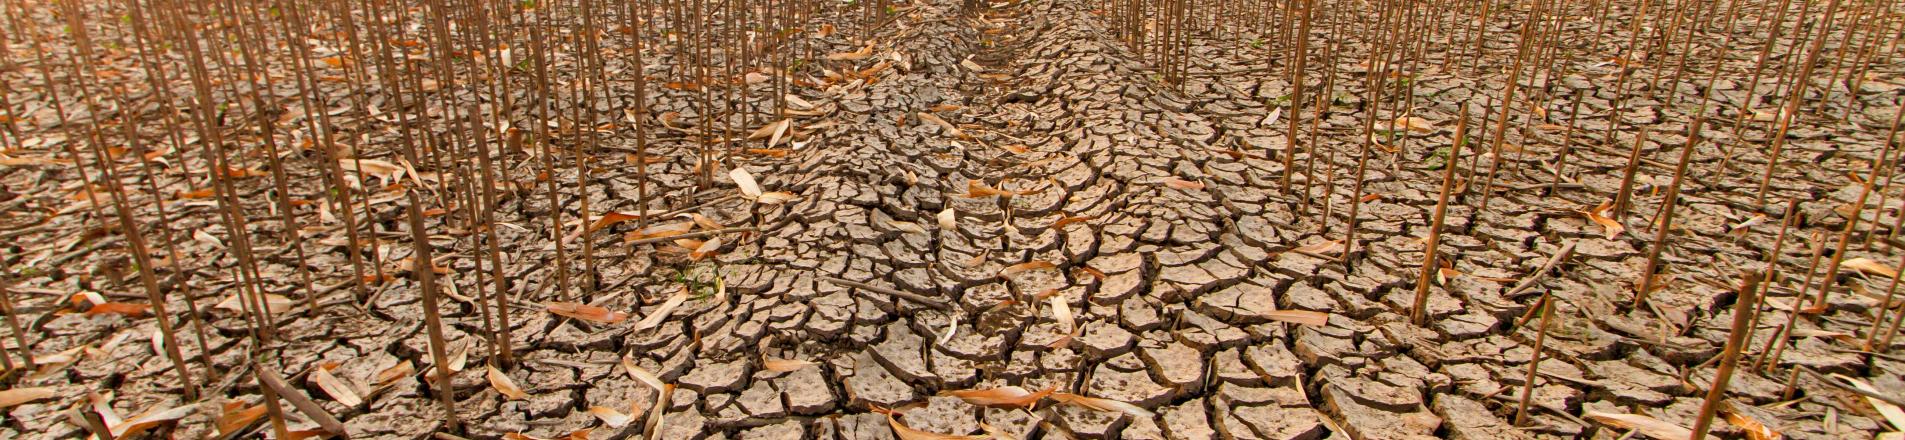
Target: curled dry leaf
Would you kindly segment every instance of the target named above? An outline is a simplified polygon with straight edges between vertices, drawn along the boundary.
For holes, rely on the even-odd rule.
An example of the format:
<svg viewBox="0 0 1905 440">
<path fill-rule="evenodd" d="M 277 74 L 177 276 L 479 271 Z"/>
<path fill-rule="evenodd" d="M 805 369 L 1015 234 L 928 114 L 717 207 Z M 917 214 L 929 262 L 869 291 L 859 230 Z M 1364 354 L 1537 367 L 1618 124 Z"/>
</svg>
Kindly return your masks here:
<svg viewBox="0 0 1905 440">
<path fill-rule="evenodd" d="M 1017 386 L 1007 386 L 998 388 L 982 389 L 958 390 L 946 391 L 941 394 L 960 398 L 969 404 L 998 408 L 1030 408 L 1038 402 L 1056 391 L 1056 386 L 1049 387 L 1035 392 L 1029 391 Z"/>
<path fill-rule="evenodd" d="M 16 388 L 4 390 L 0 390 L 0 408 L 7 408 L 30 402 L 51 398 L 58 394 L 54 388 L 50 387 L 35 387 L 33 388 Z"/>
<path fill-rule="evenodd" d="M 1155 415 L 1150 411 L 1126 402 L 1085 396 L 1067 393 L 1055 393 L 1050 396 L 1061 403 L 1075 405 L 1103 412 L 1121 412 L 1137 418 L 1149 418 Z"/>
<path fill-rule="evenodd" d="M 1046 298 L 1054 311 L 1055 321 L 1064 329 L 1065 335 L 1048 345 L 1051 348 L 1055 349 L 1067 346 L 1079 334 L 1081 329 L 1076 324 L 1075 318 L 1064 295 L 1052 294 Z M 1056 289 L 1051 293 L 1057 293 Z"/>
<path fill-rule="evenodd" d="M 1876 261 L 1863 257 L 1858 257 L 1842 261 L 1842 266 L 1855 269 L 1866 274 L 1888 277 L 1895 277 L 1899 274 L 1897 269 Z"/>
<path fill-rule="evenodd" d="M 1204 183 L 1197 181 L 1193 181 L 1172 177 L 1164 180 L 1163 183 L 1170 188 L 1186 190 L 1199 190 L 1207 188 Z"/>
<path fill-rule="evenodd" d="M 1588 419 L 1622 429 L 1634 430 L 1640 434 L 1660 440 L 1685 440 L 1691 438 L 1693 434 L 1690 429 L 1671 423 L 1659 420 L 1645 415 L 1590 411 L 1583 415 Z"/>
<path fill-rule="evenodd" d="M 518 386 L 503 372 L 493 366 L 488 366 L 487 378 L 493 387 L 510 400 L 525 400 L 530 396 Z"/>
<path fill-rule="evenodd" d="M 546 309 L 551 313 L 562 316 L 592 322 L 608 324 L 618 323 L 629 318 L 626 312 L 612 311 L 606 308 L 573 302 L 552 302 L 546 304 Z"/>
<path fill-rule="evenodd" d="M 956 230 L 957 226 L 956 210 L 949 206 L 936 215 L 937 222 L 940 227 L 945 230 Z"/>
<path fill-rule="evenodd" d="M 1024 272 L 1041 269 L 1051 269 L 1056 268 L 1055 264 L 1048 261 L 1040 260 L 1017 264 L 1004 268 L 1001 273 L 1002 276 L 1009 277 Z"/>
<path fill-rule="evenodd" d="M 811 366 L 816 365 L 816 363 L 811 361 L 791 359 L 768 358 L 763 361 L 763 369 L 773 372 L 789 372 L 796 371 Z"/>
<path fill-rule="evenodd" d="M 1604 227 L 1607 239 L 1613 239 L 1619 236 L 1626 228 L 1618 221 L 1606 216 L 1605 212 L 1613 207 L 1613 201 L 1607 201 L 1590 210 L 1581 211 L 1589 220 Z"/>
<path fill-rule="evenodd" d="M 758 199 L 763 193 L 761 188 L 752 175 L 744 167 L 737 167 L 728 172 L 729 176 L 737 185 L 743 196 L 749 199 Z"/>
</svg>

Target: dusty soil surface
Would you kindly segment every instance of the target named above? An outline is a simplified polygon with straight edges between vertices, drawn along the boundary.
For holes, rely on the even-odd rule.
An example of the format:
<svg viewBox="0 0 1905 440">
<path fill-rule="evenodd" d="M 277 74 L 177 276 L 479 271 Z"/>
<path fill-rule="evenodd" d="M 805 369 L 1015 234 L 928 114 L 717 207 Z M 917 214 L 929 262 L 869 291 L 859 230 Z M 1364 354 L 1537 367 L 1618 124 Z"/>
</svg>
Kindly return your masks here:
<svg viewBox="0 0 1905 440">
<path fill-rule="evenodd" d="M 1668 58 L 1691 46 L 1692 62 L 1625 62 L 1663 29 L 1630 24 L 1643 2 L 1616 2 L 1600 25 L 1587 4 L 1568 3 L 1559 75 L 1521 73 L 1514 103 L 1499 103 L 1529 7 L 1506 7 L 1484 25 L 1479 47 L 1469 10 L 1415 9 L 1431 42 L 1387 72 L 1391 80 L 1372 106 L 1370 49 L 1381 46 L 1376 4 L 1333 2 L 1311 40 L 1305 110 L 1291 109 L 1287 53 L 1241 23 L 1281 5 L 1259 6 L 1247 14 L 1208 13 L 1193 18 L 1236 20 L 1183 38 L 1181 70 L 1167 69 L 1118 37 L 1112 11 L 1083 0 L 988 3 L 923 0 L 868 20 L 859 10 L 830 4 L 811 18 L 829 31 L 801 32 L 786 140 L 738 140 L 697 186 L 702 96 L 691 87 L 645 84 L 649 109 L 634 113 L 634 76 L 670 77 L 686 62 L 652 34 L 645 65 L 633 65 L 626 39 L 610 38 L 594 135 L 570 136 L 580 102 L 552 103 L 555 117 L 520 108 L 490 120 L 501 92 L 529 101 L 526 72 L 512 81 L 518 90 L 466 87 L 448 78 L 413 85 L 351 81 L 353 61 L 311 64 L 325 79 L 307 92 L 288 60 L 249 83 L 276 104 L 218 91 L 231 185 L 247 233 L 237 235 L 208 174 L 201 131 L 168 132 L 164 121 L 186 117 L 185 56 L 175 46 L 157 61 L 175 76 L 153 83 L 117 5 L 90 5 L 86 22 L 102 52 L 88 88 L 101 96 L 75 94 L 71 41 L 53 10 L 33 10 L 15 17 L 49 52 L 10 40 L 8 156 L 0 167 L 0 232 L 12 311 L 37 367 L 14 365 L 7 384 L 54 392 L 4 409 L 0 438 L 78 438 L 88 434 L 68 409 L 116 415 L 107 425 L 131 426 L 138 414 L 185 408 L 145 434 L 178 437 L 277 436 L 263 414 L 259 367 L 285 378 L 358 438 L 891 438 L 927 432 L 1000 438 L 1622 438 L 1660 436 L 1623 419 L 1629 413 L 1684 429 L 1693 425 L 1726 345 L 1743 276 L 1777 265 L 1712 434 L 1725 438 L 1758 438 L 1754 423 L 1791 438 L 1869 438 L 1898 428 L 1880 409 L 1897 407 L 1849 390 L 1861 382 L 1877 395 L 1905 396 L 1905 360 L 1894 346 L 1866 347 L 1899 255 L 1885 240 L 1904 200 L 1870 163 L 1884 154 L 1902 80 L 1894 46 L 1880 46 L 1855 93 L 1819 77 L 1787 136 L 1765 203 L 1756 202 L 1784 77 L 1750 77 L 1765 30 L 1748 28 L 1773 2 L 1742 2 L 1740 26 L 1730 26 L 1723 1 L 1688 9 L 1698 37 L 1645 53 Z M 189 400 L 151 311 L 115 313 L 99 304 L 150 304 L 140 266 L 89 151 L 89 133 L 97 125 L 106 145 L 151 149 L 163 164 L 120 153 L 110 162 L 149 245 L 153 272 L 199 400 Z M 309 127 L 320 114 L 335 118 L 340 155 L 399 165 L 376 173 L 351 213 L 334 211 L 320 137 Z M 404 191 L 423 196 L 419 209 L 438 270 L 444 351 L 453 386 L 440 387 Z M 1471 141 L 1458 166 L 1420 325 L 1410 322 L 1443 177 L 1464 105 Z M 1679 153 L 1694 147 L 1653 290 L 1643 307 L 1633 304 Z M 1019 386 L 1127 403 L 1136 410 L 1043 398 L 1035 406 L 988 408 L 967 402 L 957 392 Z M 494 159 L 494 228 L 485 228 L 467 178 L 478 172 L 472 147 L 480 136 Z M 1596 207 L 1616 197 L 1640 128 L 1649 131 L 1634 172 L 1631 209 L 1606 225 Z M 261 339 L 240 293 L 254 286 L 271 295 L 275 333 Z M 1513 424 L 1542 321 L 1548 321 L 1526 424 Z M 560 90 L 577 80 L 572 42 L 551 48 Z M 773 82 L 746 80 L 748 109 L 772 109 Z M 577 302 L 627 315 L 577 320 L 548 310 Z M 793 199 L 769 204 L 736 183 L 736 170 Z M 513 363 L 495 362 L 497 313 L 507 314 Z M 1793 320 L 1788 311 L 1822 285 L 1829 302 Z M 1767 72 L 1800 63 L 1806 52 L 1778 45 Z M 458 427 L 444 426 L 439 391 L 453 389 Z M 293 431 L 319 429 L 304 410 L 285 406 Z M 649 371 L 672 390 L 665 400 L 629 370 Z M 652 215 L 583 229 L 608 212 Z M 280 215 L 283 205 L 297 214 L 297 247 Z M 1847 246 L 1839 247 L 1848 213 L 1862 213 Z M 659 231 L 703 232 L 687 240 L 648 239 Z M 422 145 L 428 156 L 400 161 L 401 145 Z M 1835 28 L 1826 53 L 1853 50 Z M 635 124 L 648 129 L 644 155 L 636 158 Z M 1686 134 L 1695 117 L 1708 118 L 1696 143 Z M 1545 295 L 1551 319 L 1528 319 Z M 1865 179 L 1882 179 L 1860 210 Z M 1500 138 L 1498 108 L 1515 107 Z M 206 50 L 238 58 L 238 48 L 208 44 Z M 313 60 L 342 49 L 327 40 Z"/>
</svg>

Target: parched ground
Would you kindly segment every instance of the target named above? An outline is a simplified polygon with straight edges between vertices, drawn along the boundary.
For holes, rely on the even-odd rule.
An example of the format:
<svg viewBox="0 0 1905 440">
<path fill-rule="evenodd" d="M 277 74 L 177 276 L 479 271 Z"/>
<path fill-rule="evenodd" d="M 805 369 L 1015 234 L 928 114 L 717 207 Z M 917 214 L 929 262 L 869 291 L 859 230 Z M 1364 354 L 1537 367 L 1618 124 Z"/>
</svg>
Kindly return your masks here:
<svg viewBox="0 0 1905 440">
<path fill-rule="evenodd" d="M 1901 213 L 1885 142 L 1901 100 L 1895 31 L 1878 32 L 1866 66 L 1840 74 L 1831 56 L 1864 48 L 1834 26 L 1763 203 L 1755 203 L 1787 70 L 1811 49 L 1776 45 L 1764 76 L 1752 74 L 1774 2 L 1741 2 L 1736 26 L 1725 2 L 1694 2 L 1675 36 L 1634 15 L 1649 2 L 1614 2 L 1601 24 L 1592 5 L 1569 1 L 1546 67 L 1522 71 L 1513 103 L 1500 104 L 1524 29 L 1532 3 L 1499 4 L 1474 45 L 1475 8 L 1416 7 L 1403 48 L 1421 53 L 1387 68 L 1380 106 L 1370 101 L 1371 49 L 1383 47 L 1378 4 L 1325 1 L 1310 43 L 1305 111 L 1290 108 L 1289 59 L 1255 15 L 1284 6 L 1197 2 L 1178 71 L 1116 37 L 1116 9 L 1084 0 L 978 3 L 924 0 L 870 16 L 858 5 L 826 4 L 796 38 L 787 141 L 745 135 L 775 120 L 729 115 L 744 131 L 705 127 L 702 94 L 670 82 L 685 64 L 671 34 L 651 31 L 640 67 L 620 31 L 604 32 L 607 81 L 592 109 L 561 98 L 547 119 L 533 110 L 529 72 L 394 84 L 353 77 L 355 60 L 314 63 L 317 90 L 305 90 L 281 34 L 268 34 L 259 76 L 240 72 L 247 53 L 200 27 L 216 65 L 217 129 L 232 157 L 227 178 L 210 179 L 203 129 L 167 130 L 197 109 L 182 47 L 154 48 L 169 78 L 153 82 L 123 4 L 85 5 L 97 51 L 88 82 L 74 83 L 73 33 L 53 7 L 16 13 L 9 23 L 8 136 L 0 177 L 0 240 L 15 327 L 1 333 L 9 351 L 25 343 L 40 365 L 9 369 L 6 385 L 52 392 L 4 408 L 0 438 L 80 438 L 88 433 L 66 410 L 98 412 L 116 432 L 142 414 L 179 409 L 145 436 L 273 436 L 253 368 L 268 368 L 341 422 L 351 438 L 501 437 L 584 438 L 926 438 L 913 431 L 1006 438 L 1666 438 L 1620 414 L 1691 428 L 1726 345 L 1743 272 L 1775 270 L 1713 434 L 1756 439 L 1755 423 L 1790 438 L 1864 438 L 1905 428 L 1895 405 L 1865 395 L 1905 397 L 1905 362 L 1895 346 L 1864 346 L 1890 290 L 1898 250 L 1884 243 Z M 190 402 L 150 310 L 111 312 L 150 300 L 108 187 L 85 185 L 102 177 L 92 146 L 106 145 L 144 242 L 199 400 Z M 460 428 L 445 427 L 415 251 L 405 190 L 417 190 L 441 291 L 442 334 Z M 1641 308 L 1633 303 L 1680 151 L 1694 147 L 1653 290 Z M 1027 408 L 984 408 L 956 393 L 1010 386 L 1130 403 L 1132 412 L 1045 399 Z M 1421 326 L 1409 319 L 1446 166 L 1458 166 Z M 398 165 L 371 173 L 352 213 L 341 212 L 326 179 L 332 154 Z M 1639 130 L 1645 129 L 1629 213 L 1612 226 L 1593 221 L 1618 191 Z M 480 205 L 476 136 L 494 158 L 494 227 L 468 208 Z M 276 333 L 260 340 L 240 294 L 252 285 L 269 293 Z M 557 92 L 580 80 L 575 39 L 548 49 Z M 774 83 L 742 75 L 732 107 L 771 111 Z M 1542 321 L 1549 321 L 1525 426 L 1512 424 Z M 699 135 L 735 140 L 700 187 Z M 212 185 L 228 180 L 248 231 L 236 235 Z M 491 362 L 497 314 L 507 314 L 513 363 Z M 549 312 L 577 302 L 625 314 L 591 322 Z M 763 204 L 734 180 L 739 173 L 792 200 Z M 311 123 L 322 114 L 336 120 L 336 148 L 326 154 Z M 1792 317 L 1797 297 L 1831 287 L 1826 307 Z M 312 39 L 312 61 L 341 56 L 336 34 Z M 408 39 L 429 32 L 426 6 L 406 9 Z M 1448 160 L 1465 105 L 1471 148 Z M 1897 8 L 1881 3 L 1861 10 L 1889 31 Z M 629 370 L 648 371 L 673 388 L 665 400 Z M 318 429 L 312 416 L 286 404 L 292 430 Z M 352 237 L 367 268 L 362 292 L 353 278 Z M 606 212 L 650 215 L 588 230 Z M 593 137 L 576 135 L 578 108 L 592 113 Z M 288 205 L 300 223 L 295 247 L 279 210 Z M 647 113 L 635 105 L 634 76 L 646 76 Z M 1544 294 L 1552 298 L 1551 319 L 1528 319 Z M 635 125 L 647 128 L 646 159 L 636 156 Z M 427 154 L 413 165 L 398 152 L 414 142 Z M 1695 117 L 1708 118 L 1697 142 L 1686 135 Z M 563 20 L 581 13 L 561 4 L 546 6 Z M 1514 109 L 1498 144 L 1499 109 Z M 284 163 L 272 171 L 266 135 Z M 1863 215 L 1842 247 L 1848 215 Z"/>
</svg>

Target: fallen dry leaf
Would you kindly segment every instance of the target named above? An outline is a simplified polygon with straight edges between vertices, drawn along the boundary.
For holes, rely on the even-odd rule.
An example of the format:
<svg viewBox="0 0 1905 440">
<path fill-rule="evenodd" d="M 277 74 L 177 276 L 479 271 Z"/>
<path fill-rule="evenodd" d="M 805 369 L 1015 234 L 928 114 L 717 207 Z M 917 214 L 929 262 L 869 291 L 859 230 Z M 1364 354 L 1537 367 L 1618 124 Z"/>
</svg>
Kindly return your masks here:
<svg viewBox="0 0 1905 440">
<path fill-rule="evenodd" d="M 611 310 L 601 307 L 571 302 L 552 302 L 546 304 L 546 308 L 549 312 L 562 316 L 592 322 L 610 324 L 618 323 L 629 318 L 627 313 Z"/>
<path fill-rule="evenodd" d="M 1291 249 L 1289 252 L 1294 252 L 1302 254 L 1323 255 L 1329 255 L 1339 253 L 1342 249 L 1341 240 L 1327 240 L 1325 241 L 1317 242 Z"/>
<path fill-rule="evenodd" d="M 750 199 L 758 199 L 763 193 L 762 189 L 751 174 L 744 167 L 736 167 L 728 173 L 729 177 L 735 182 L 744 197 Z"/>
<path fill-rule="evenodd" d="M 1067 346 L 1080 332 L 1081 328 L 1076 325 L 1075 318 L 1064 295 L 1054 295 L 1048 297 L 1047 299 L 1054 312 L 1055 321 L 1064 329 L 1064 335 L 1047 346 L 1055 349 Z"/>
<path fill-rule="evenodd" d="M 612 408 L 601 406 L 592 406 L 586 411 L 601 420 L 605 425 L 614 428 L 621 428 L 626 426 L 634 421 L 635 417 L 641 413 L 639 405 L 635 402 L 630 402 L 629 412 L 625 414 Z"/>
<path fill-rule="evenodd" d="M 825 56 L 826 60 L 837 61 L 849 61 L 866 59 L 872 55 L 874 46 L 871 42 L 864 47 L 858 50 L 851 52 L 832 53 Z"/>
<path fill-rule="evenodd" d="M 818 364 L 811 361 L 790 359 L 768 358 L 763 361 L 763 369 L 773 372 L 790 372 Z"/>
<path fill-rule="evenodd" d="M 789 192 L 781 192 L 780 191 L 763 193 L 756 201 L 759 203 L 769 205 L 777 205 L 798 199 L 798 196 Z"/>
<path fill-rule="evenodd" d="M 150 410 L 123 422 L 115 424 L 109 423 L 108 430 L 112 432 L 113 438 L 123 438 L 140 433 L 163 424 L 174 422 L 192 414 L 195 410 L 196 405 L 187 405 L 179 407 L 159 410 Z"/>
<path fill-rule="evenodd" d="M 1865 400 L 1874 407 L 1881 416 L 1892 425 L 1894 430 L 1905 430 L 1905 409 L 1884 400 L 1866 396 Z M 1834 373 L 1829 377 L 1845 382 L 1856 388 L 1873 394 L 1884 395 L 1897 395 L 1893 393 L 1885 392 L 1862 380 L 1838 373 Z"/>
<path fill-rule="evenodd" d="M 994 196 L 1013 197 L 1015 193 L 991 187 L 978 180 L 974 179 L 968 181 L 968 192 L 962 197 L 971 198 L 980 198 Z"/>
<path fill-rule="evenodd" d="M 1776 440 L 1785 438 L 1782 434 L 1749 415 L 1728 409 L 1721 412 L 1722 416 L 1731 424 L 1739 428 L 1746 433 L 1749 440 Z"/>
<path fill-rule="evenodd" d="M 151 304 L 139 303 L 124 303 L 106 302 L 108 303 L 95 304 L 84 313 L 90 316 L 94 316 L 104 314 L 117 314 L 129 317 L 138 317 L 143 315 L 151 308 Z"/>
<path fill-rule="evenodd" d="M 1126 402 L 1085 396 L 1067 393 L 1055 393 L 1050 396 L 1061 403 L 1075 405 L 1103 412 L 1121 412 L 1139 418 L 1149 418 L 1155 415 L 1150 411 Z"/>
<path fill-rule="evenodd" d="M 971 136 L 953 124 L 934 114 L 927 112 L 918 112 L 917 115 L 920 119 L 930 122 L 940 127 L 949 136 L 959 139 L 971 139 Z"/>
<path fill-rule="evenodd" d="M 621 361 L 621 365 L 626 373 L 632 378 L 644 384 L 657 391 L 664 390 L 664 383 L 653 373 L 635 363 L 632 357 L 624 356 Z"/>
<path fill-rule="evenodd" d="M 510 400 L 525 400 L 529 398 L 528 394 L 524 391 L 511 379 L 503 372 L 493 366 L 488 366 L 487 378 L 494 388 Z"/>
<path fill-rule="evenodd" d="M 674 309 L 691 297 L 688 291 L 685 287 L 680 291 L 672 296 L 659 307 L 643 319 L 635 324 L 633 331 L 639 332 L 653 327 L 660 324 L 662 320 L 667 318 L 671 314 Z"/>
<path fill-rule="evenodd" d="M 1590 411 L 1583 415 L 1589 419 L 1621 429 L 1630 429 L 1647 436 L 1661 440 L 1686 440 L 1694 435 L 1690 429 L 1650 417 L 1646 415 Z"/>
<path fill-rule="evenodd" d="M 694 247 L 690 255 L 691 260 L 698 261 L 710 256 L 715 255 L 722 245 L 722 241 L 720 237 L 713 237 L 708 240 L 699 244 L 698 246 Z"/>
<path fill-rule="evenodd" d="M 1176 189 L 1189 190 L 1198 190 L 1205 189 L 1206 185 L 1202 182 L 1185 180 L 1173 177 L 1174 178 L 1168 178 L 1163 181 L 1166 186 Z"/>
<path fill-rule="evenodd" d="M 230 438 L 262 419 L 268 408 L 262 404 L 254 405 L 247 407 L 241 402 L 227 402 L 220 415 L 215 421 L 215 426 L 222 438 Z"/>
<path fill-rule="evenodd" d="M 1867 274 L 1888 277 L 1896 277 L 1898 273 L 1897 269 L 1862 256 L 1845 260 L 1841 264 L 1845 267 L 1852 268 Z"/>
<path fill-rule="evenodd" d="M 1323 326 L 1327 324 L 1330 315 L 1327 313 L 1314 311 L 1300 310 L 1273 310 L 1265 313 L 1265 317 L 1271 320 L 1303 325 L 1318 326 Z"/>
<path fill-rule="evenodd" d="M 404 360 L 392 366 L 379 371 L 372 379 L 378 387 L 382 387 L 390 385 L 401 379 L 415 374 L 416 371 L 414 365 L 409 360 Z"/>
<path fill-rule="evenodd" d="M 1028 391 L 1018 386 L 1005 386 L 1000 388 L 960 390 L 947 391 L 940 394 L 961 398 L 968 404 L 998 408 L 1030 408 L 1038 402 L 1056 391 L 1056 386 L 1049 387 L 1035 392 Z"/>
<path fill-rule="evenodd" d="M 957 230 L 956 210 L 949 206 L 936 215 L 939 227 L 945 230 Z"/>
<path fill-rule="evenodd" d="M 318 388 L 333 399 L 348 407 L 355 407 L 362 403 L 362 399 L 350 385 L 330 372 L 328 368 L 319 367 L 312 370 L 308 378 L 310 382 L 318 386 Z"/>
<path fill-rule="evenodd" d="M 58 394 L 54 388 L 50 387 L 35 387 L 33 388 L 16 388 L 4 390 L 0 390 L 0 408 L 7 408 L 30 402 L 51 398 Z"/>
<path fill-rule="evenodd" d="M 1591 221 L 1604 227 L 1607 239 L 1613 239 L 1619 236 L 1625 229 L 1621 223 L 1611 218 L 1607 217 L 1604 213 L 1612 207 L 1613 201 L 1607 201 L 1590 210 L 1580 211 Z"/>
<path fill-rule="evenodd" d="M 1051 228 L 1061 230 L 1066 226 L 1077 223 L 1080 223 L 1095 219 L 1095 216 L 1070 216 L 1059 219 L 1052 224 Z"/>
</svg>

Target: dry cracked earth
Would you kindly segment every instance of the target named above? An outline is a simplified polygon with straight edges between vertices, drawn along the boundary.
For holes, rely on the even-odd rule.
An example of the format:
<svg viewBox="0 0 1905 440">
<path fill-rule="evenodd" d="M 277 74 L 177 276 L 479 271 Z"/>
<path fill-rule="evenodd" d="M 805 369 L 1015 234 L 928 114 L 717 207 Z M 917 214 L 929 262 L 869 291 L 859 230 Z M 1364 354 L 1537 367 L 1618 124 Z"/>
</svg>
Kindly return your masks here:
<svg viewBox="0 0 1905 440">
<path fill-rule="evenodd" d="M 624 359 L 673 386 L 653 436 L 669 439 L 871 439 L 903 436 L 890 419 L 922 432 L 1002 438 L 1243 439 L 1614 438 L 1658 435 L 1594 416 L 1635 413 L 1685 428 L 1693 424 L 1729 332 L 1741 272 L 1781 264 L 1713 435 L 1759 439 L 1746 420 L 1790 438 L 1865 438 L 1896 429 L 1873 400 L 1827 378 L 1843 374 L 1895 398 L 1905 394 L 1905 359 L 1893 347 L 1860 348 L 1891 279 L 1863 265 L 1823 281 L 1837 289 L 1822 313 L 1801 315 L 1777 363 L 1751 369 L 1785 322 L 1820 245 L 1828 258 L 1900 100 L 1900 64 L 1877 65 L 1859 92 L 1825 96 L 1791 133 L 1766 209 L 1753 204 L 1767 130 L 1732 130 L 1738 107 L 1720 106 L 1697 145 L 1650 306 L 1631 306 L 1676 156 L 1685 148 L 1702 83 L 1637 82 L 1615 91 L 1616 54 L 1638 2 L 1619 2 L 1601 44 L 1589 44 L 1565 77 L 1522 79 L 1550 101 L 1553 114 L 1515 113 L 1490 196 L 1482 181 L 1495 156 L 1463 152 L 1421 326 L 1409 318 L 1458 114 L 1468 106 L 1474 136 L 1504 85 L 1524 10 L 1510 9 L 1489 25 L 1481 55 L 1456 41 L 1428 46 L 1426 62 L 1408 67 L 1414 93 L 1406 114 L 1420 120 L 1365 147 L 1362 124 L 1405 115 L 1364 105 L 1370 35 L 1317 28 L 1335 55 L 1310 78 L 1312 94 L 1330 77 L 1327 108 L 1298 118 L 1313 134 L 1300 149 L 1286 145 L 1288 81 L 1243 31 L 1190 37 L 1183 85 L 1160 83 L 1160 69 L 1116 38 L 1102 5 L 1080 0 L 987 3 L 921 0 L 874 24 L 825 8 L 818 19 L 841 19 L 839 32 L 802 35 L 832 77 L 798 86 L 790 155 L 731 155 L 705 190 L 694 185 L 695 94 L 651 84 L 651 206 L 639 207 L 629 129 L 606 129 L 587 192 L 593 213 L 655 209 L 698 216 L 694 230 L 752 227 L 694 251 L 666 244 L 625 245 L 633 220 L 576 239 L 594 244 L 594 262 L 578 263 L 573 240 L 559 264 L 534 151 L 502 151 L 499 217 L 515 361 L 489 372 L 477 241 L 450 216 L 425 219 L 437 260 L 459 428 L 443 426 L 418 282 L 400 269 L 413 251 L 401 191 L 374 194 L 364 231 L 382 239 L 381 261 L 395 274 L 357 307 L 343 233 L 334 219 L 303 228 L 323 310 L 309 310 L 260 176 L 238 181 L 254 214 L 265 290 L 286 297 L 272 342 L 255 341 L 238 306 L 231 238 L 208 200 L 168 201 L 187 273 L 160 271 L 202 399 L 185 401 L 175 368 L 160 351 L 152 315 L 81 313 L 73 294 L 91 291 L 110 303 L 145 299 L 115 232 L 97 230 L 69 193 L 80 186 L 74 166 L 1 167 L 12 302 L 40 368 L 8 374 L 10 387 L 51 387 L 58 395 L 6 408 L 0 438 L 79 438 L 88 434 L 66 409 L 102 405 L 127 419 L 153 409 L 188 408 L 144 435 L 190 438 L 276 435 L 258 418 L 225 432 L 218 423 L 261 402 L 253 364 L 272 369 L 342 422 L 351 438 L 561 438 L 642 436 L 657 393 L 625 370 Z M 42 78 L 13 71 L 11 100 L 23 127 L 21 158 L 82 140 L 46 114 L 57 98 L 27 86 Z M 1070 393 L 1132 404 L 1141 411 L 1106 411 L 1047 399 L 1029 409 L 973 406 L 954 392 L 1009 387 Z M 1582 213 L 1615 196 L 1638 127 L 1648 128 L 1625 232 L 1611 231 Z M 1702 51 L 1730 47 L 1712 93 L 1725 103 L 1741 102 L 1759 34 L 1735 41 L 1703 41 Z M 367 157 L 390 157 L 397 118 L 340 113 L 352 144 Z M 1512 424 L 1540 321 L 1521 322 L 1545 293 L 1555 303 L 1525 426 Z M 629 314 L 617 324 L 571 319 L 546 311 L 553 301 L 577 301 Z M 772 205 L 737 197 L 734 168 L 795 199 Z M 1881 190 L 1863 211 L 1880 236 L 1900 212 Z M 572 222 L 579 217 L 572 165 L 553 175 L 567 192 L 558 210 Z M 184 317 L 186 290 L 198 294 L 209 356 Z M 1845 258 L 1889 263 L 1896 249 L 1853 243 Z M 70 118 L 160 118 L 142 106 Z M 1570 143 L 1565 185 L 1547 188 L 1564 141 Z M 423 188 L 447 179 L 440 163 L 415 165 Z M 662 53 L 629 75 L 658 74 L 677 61 Z M 1802 217 L 1774 256 L 1774 237 L 1790 213 Z M 607 423 L 596 406 L 638 416 L 635 423 Z M 182 186 L 202 177 L 171 170 L 157 184 Z M 293 179 L 316 179 L 322 169 L 290 161 Z M 286 408 L 292 428 L 314 428 L 312 416 Z M 870 40 L 871 56 L 829 60 L 817 55 L 857 51 Z M 506 396 L 490 375 L 506 375 L 524 395 Z M 1446 57 L 1473 57 L 1474 69 L 1435 66 Z M 1603 138 L 1618 96 L 1623 128 Z M 372 107 L 401 108 L 373 84 Z M 332 107 L 343 106 L 342 84 L 327 83 Z M 1341 260 L 1352 208 L 1356 241 Z M 1565 103 L 1579 99 L 1581 119 L 1565 120 Z M 1345 5 L 1346 24 L 1375 16 Z M 768 85 L 756 84 L 752 105 L 767 105 Z M 344 387 L 360 401 L 347 404 L 325 385 Z M 315 113 L 297 106 L 282 118 L 295 122 Z M 1572 255 L 1541 271 L 1564 246 Z M 619 115 L 624 99 L 599 104 Z M 239 143 L 259 134 L 234 128 Z M 634 86 L 612 81 L 610 96 Z"/>
</svg>

